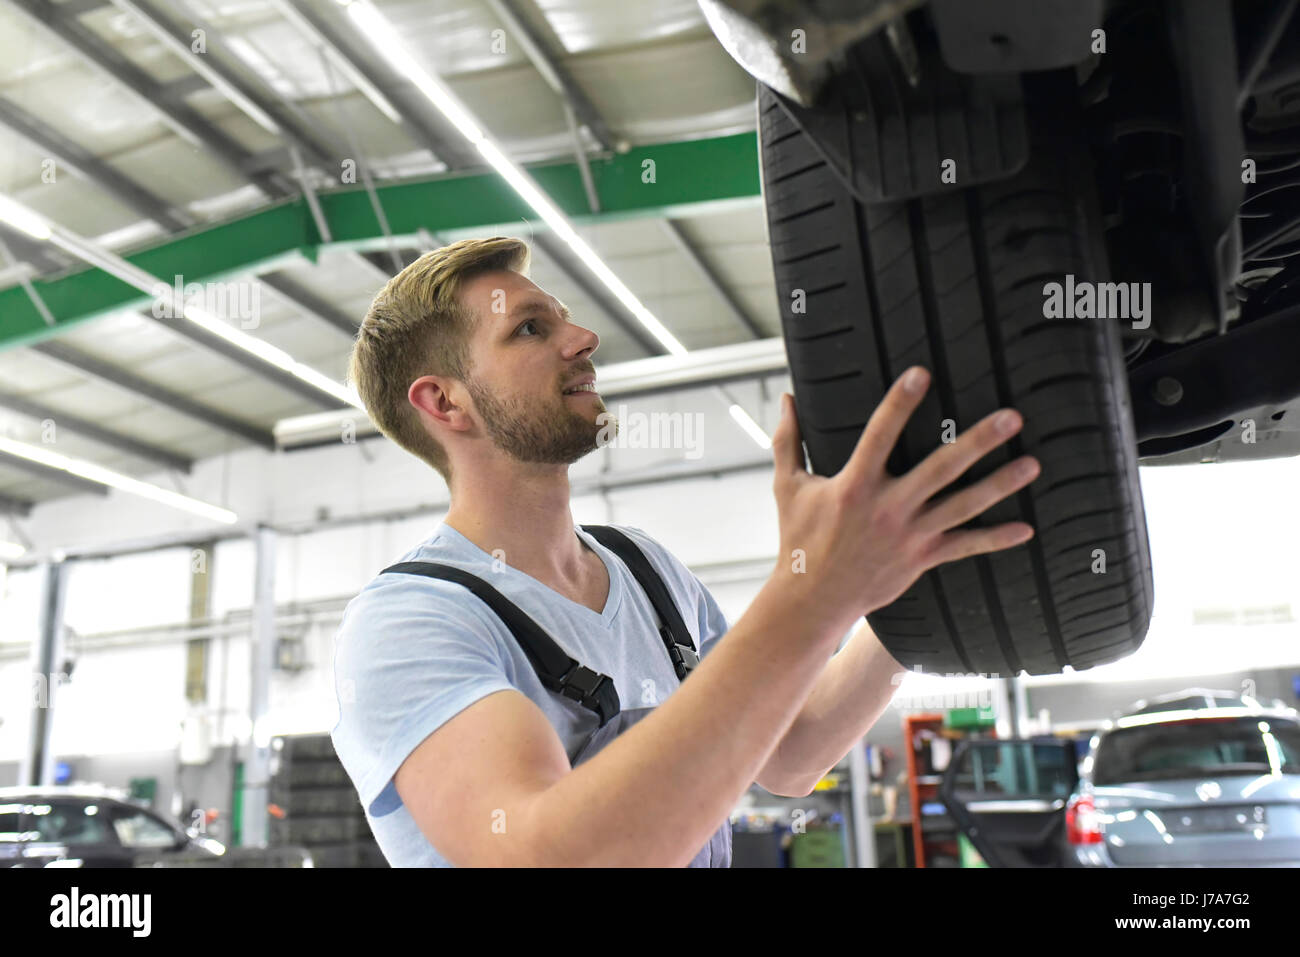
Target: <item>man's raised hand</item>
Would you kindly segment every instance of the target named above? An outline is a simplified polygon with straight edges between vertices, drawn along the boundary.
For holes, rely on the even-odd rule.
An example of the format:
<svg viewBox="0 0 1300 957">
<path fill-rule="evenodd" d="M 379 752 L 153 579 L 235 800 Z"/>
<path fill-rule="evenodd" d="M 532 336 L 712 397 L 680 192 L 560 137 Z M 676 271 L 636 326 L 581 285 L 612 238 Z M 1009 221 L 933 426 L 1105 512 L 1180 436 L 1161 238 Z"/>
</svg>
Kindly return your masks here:
<svg viewBox="0 0 1300 957">
<path fill-rule="evenodd" d="M 1017 546 L 1033 536 L 1033 528 L 1021 521 L 980 529 L 958 528 L 1035 480 L 1040 470 L 1036 459 L 1025 455 L 962 490 L 934 499 L 979 460 L 1020 431 L 1023 421 L 1015 410 L 1004 409 L 990 414 L 949 444 L 941 445 L 907 473 L 896 478 L 887 473 L 886 462 L 929 387 L 929 374 L 920 367 L 912 367 L 894 383 L 871 416 L 849 460 L 837 475 L 829 478 L 807 472 L 793 397 L 783 394 L 781 420 L 773 437 L 774 487 L 780 522 L 781 552 L 778 573 L 790 565 L 793 585 L 836 621 L 850 622 L 894 601 L 926 571 L 939 564 Z"/>
</svg>

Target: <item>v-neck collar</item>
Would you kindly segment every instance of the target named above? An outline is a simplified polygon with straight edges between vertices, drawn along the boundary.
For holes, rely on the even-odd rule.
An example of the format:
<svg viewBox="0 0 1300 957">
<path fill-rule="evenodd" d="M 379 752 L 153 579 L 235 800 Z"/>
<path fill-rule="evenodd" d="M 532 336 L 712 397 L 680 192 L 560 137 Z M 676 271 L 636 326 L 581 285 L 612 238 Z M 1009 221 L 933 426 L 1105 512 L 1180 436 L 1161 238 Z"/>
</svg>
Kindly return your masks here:
<svg viewBox="0 0 1300 957">
<path fill-rule="evenodd" d="M 580 540 L 584 543 L 600 558 L 606 569 L 609 581 L 609 589 L 604 608 L 600 613 L 589 607 L 566 596 L 532 576 L 510 565 L 504 560 L 500 560 L 501 572 L 524 582 L 530 583 L 549 592 L 561 601 L 580 612 L 599 620 L 601 624 L 607 628 L 611 627 L 623 598 L 623 586 L 613 554 L 579 526 L 575 524 L 574 529 Z M 490 565 L 498 561 L 496 557 L 482 549 L 453 527 L 441 522 L 438 531 L 456 539 Z"/>
</svg>

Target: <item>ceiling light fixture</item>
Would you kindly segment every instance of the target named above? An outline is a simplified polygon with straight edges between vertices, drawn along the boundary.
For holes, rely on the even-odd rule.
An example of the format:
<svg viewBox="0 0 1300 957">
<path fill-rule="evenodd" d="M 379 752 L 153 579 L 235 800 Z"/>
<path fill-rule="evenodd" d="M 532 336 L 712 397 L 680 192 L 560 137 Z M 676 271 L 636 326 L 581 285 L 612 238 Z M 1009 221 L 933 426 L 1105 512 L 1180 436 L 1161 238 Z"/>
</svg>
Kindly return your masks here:
<svg viewBox="0 0 1300 957">
<path fill-rule="evenodd" d="M 29 209 L 6 196 L 0 195 L 0 220 L 34 238 L 41 240 L 49 240 L 51 236 L 51 229 L 44 219 Z"/>
<path fill-rule="evenodd" d="M 763 449 L 770 449 L 772 445 L 771 440 L 752 417 L 738 404 L 732 403 L 729 407 L 729 411 L 732 417 L 749 436 Z"/>
<path fill-rule="evenodd" d="M 0 451 L 107 486 L 123 491 L 224 524 L 234 524 L 238 519 L 234 512 L 145 482 L 93 463 L 71 458 L 48 449 L 0 437 Z"/>
</svg>

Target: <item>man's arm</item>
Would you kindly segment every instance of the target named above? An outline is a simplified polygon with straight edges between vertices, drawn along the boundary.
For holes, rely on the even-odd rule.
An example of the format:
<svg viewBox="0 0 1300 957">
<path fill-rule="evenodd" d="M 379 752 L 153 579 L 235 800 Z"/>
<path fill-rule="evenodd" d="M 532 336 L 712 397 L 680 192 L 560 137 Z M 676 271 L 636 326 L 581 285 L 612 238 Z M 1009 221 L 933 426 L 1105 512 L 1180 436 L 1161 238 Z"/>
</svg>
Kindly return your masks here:
<svg viewBox="0 0 1300 957">
<path fill-rule="evenodd" d="M 803 706 L 756 779 L 757 784 L 774 794 L 802 797 L 811 792 L 815 785 L 871 728 L 888 706 L 906 670 L 888 652 L 865 620 L 840 650 L 833 656 L 819 677 Z"/>
<path fill-rule="evenodd" d="M 732 630 L 671 696 L 587 761 L 571 768 L 560 739 L 536 705 L 517 691 L 485 696 L 429 735 L 402 764 L 394 778 L 396 789 L 422 832 L 446 859 L 459 866 L 685 866 L 726 819 L 806 697 L 851 621 L 811 599 L 803 583 L 773 575 Z"/>
<path fill-rule="evenodd" d="M 859 618 L 899 598 L 923 573 L 936 565 L 1021 544 L 1033 533 L 1024 522 L 966 530 L 959 527 L 1031 481 L 1038 474 L 1032 460 L 1019 460 L 938 503 L 937 494 L 1020 428 L 1019 416 L 991 416 L 899 478 L 889 475 L 884 464 L 925 392 L 928 376 L 914 368 L 894 385 L 869 420 L 848 463 L 833 479 L 808 474 L 791 396 L 782 396 L 782 419 L 773 437 L 774 489 L 780 520 L 780 555 L 805 554 L 807 574 L 794 574 L 783 560 L 733 630 L 665 702 L 577 768 L 568 769 L 562 746 L 534 704 L 530 712 L 514 694 L 489 695 L 435 731 L 410 755 L 393 780 L 421 830 L 455 864 L 632 865 L 686 865 L 721 824 L 763 768 L 809 699 L 841 637 Z"/>
</svg>

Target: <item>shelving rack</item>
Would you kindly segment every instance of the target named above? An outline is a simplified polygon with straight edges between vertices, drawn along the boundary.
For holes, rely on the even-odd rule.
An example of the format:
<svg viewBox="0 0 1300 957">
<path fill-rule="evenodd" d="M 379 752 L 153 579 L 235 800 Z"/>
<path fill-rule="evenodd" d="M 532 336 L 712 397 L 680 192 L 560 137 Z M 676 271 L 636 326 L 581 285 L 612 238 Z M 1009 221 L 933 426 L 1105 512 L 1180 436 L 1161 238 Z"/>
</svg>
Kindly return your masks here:
<svg viewBox="0 0 1300 957">
<path fill-rule="evenodd" d="M 923 808 L 939 802 L 939 787 L 944 776 L 930 762 L 930 749 L 921 747 L 926 732 L 951 740 L 954 748 L 960 739 L 970 736 L 994 736 L 994 731 L 978 728 L 970 732 L 949 726 L 948 716 L 942 713 L 926 713 L 907 716 L 903 719 L 904 738 L 906 749 L 908 785 L 915 866 L 921 868 L 936 866 L 937 861 L 946 859 L 953 866 L 958 866 L 962 856 L 959 828 L 948 814 L 925 814 Z"/>
</svg>

